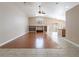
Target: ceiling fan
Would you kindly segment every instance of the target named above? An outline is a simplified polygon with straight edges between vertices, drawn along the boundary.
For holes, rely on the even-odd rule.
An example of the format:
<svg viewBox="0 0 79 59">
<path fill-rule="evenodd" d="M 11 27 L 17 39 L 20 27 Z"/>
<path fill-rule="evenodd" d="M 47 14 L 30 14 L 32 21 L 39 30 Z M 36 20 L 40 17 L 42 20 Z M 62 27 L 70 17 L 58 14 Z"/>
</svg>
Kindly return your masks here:
<svg viewBox="0 0 79 59">
<path fill-rule="evenodd" d="M 38 5 L 37 5 L 39 10 L 38 11 L 37 13 L 40 15 L 45 15 L 46 14 L 45 11 L 44 12 L 40 4 Z M 25 5 L 27 2 L 24 2 Z"/>
<path fill-rule="evenodd" d="M 40 5 L 39 6 L 38 5 L 39 9 L 38 13 L 41 14 L 46 14 L 42 9 Z"/>
</svg>

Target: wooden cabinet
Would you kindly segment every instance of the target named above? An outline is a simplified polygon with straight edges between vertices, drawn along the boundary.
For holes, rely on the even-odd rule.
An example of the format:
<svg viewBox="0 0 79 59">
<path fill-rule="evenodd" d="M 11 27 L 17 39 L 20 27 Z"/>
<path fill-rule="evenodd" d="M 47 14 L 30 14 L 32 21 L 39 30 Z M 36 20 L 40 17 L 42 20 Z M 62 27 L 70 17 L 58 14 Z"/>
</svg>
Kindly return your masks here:
<svg viewBox="0 0 79 59">
<path fill-rule="evenodd" d="M 59 29 L 58 31 L 58 35 L 62 37 L 66 37 L 66 30 L 64 29 Z"/>
<path fill-rule="evenodd" d="M 62 29 L 62 37 L 65 37 L 66 35 L 66 30 L 64 29 Z"/>
</svg>

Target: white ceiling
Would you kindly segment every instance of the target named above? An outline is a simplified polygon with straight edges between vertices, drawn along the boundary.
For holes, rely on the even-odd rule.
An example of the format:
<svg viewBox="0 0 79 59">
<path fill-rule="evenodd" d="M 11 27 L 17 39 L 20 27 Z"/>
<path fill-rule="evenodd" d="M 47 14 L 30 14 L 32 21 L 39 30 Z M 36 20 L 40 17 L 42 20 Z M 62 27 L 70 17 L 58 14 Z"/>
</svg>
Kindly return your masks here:
<svg viewBox="0 0 79 59">
<path fill-rule="evenodd" d="M 65 20 L 65 12 L 67 11 L 78 4 L 79 4 L 78 2 L 58 2 L 58 4 L 55 3 L 57 2 L 26 2 L 25 5 L 22 1 L 22 3 L 17 3 L 17 4 L 21 10 L 22 9 L 29 17 L 36 16 L 38 15 L 38 8 L 39 10 L 38 5 L 42 5 L 41 6 L 43 10 L 43 12 L 44 10 L 46 14 L 44 16 L 48 17 L 55 18 L 63 20 Z"/>
<path fill-rule="evenodd" d="M 41 7 L 42 7 L 43 11 L 45 11 L 46 14 L 44 16 L 46 16 L 46 17 L 57 18 L 57 19 L 65 20 L 65 12 L 72 8 L 72 7 L 76 6 L 77 4 L 79 4 L 78 2 L 58 2 L 58 4 L 56 4 L 56 2 L 27 2 L 24 4 L 24 2 L 14 2 L 15 5 L 17 5 L 19 9 L 21 9 L 23 12 L 26 13 L 27 16 L 29 17 L 32 17 L 38 15 L 38 10 L 39 8 L 38 8 L 38 5 L 40 5 L 41 4 Z M 6 5 L 12 4 L 13 5 L 13 3 L 7 3 L 6 1 L 4 4 L 7 3 Z M 1 4 L 1 3 L 0 3 Z M 3 3 L 2 4 L 3 4 Z"/>
</svg>

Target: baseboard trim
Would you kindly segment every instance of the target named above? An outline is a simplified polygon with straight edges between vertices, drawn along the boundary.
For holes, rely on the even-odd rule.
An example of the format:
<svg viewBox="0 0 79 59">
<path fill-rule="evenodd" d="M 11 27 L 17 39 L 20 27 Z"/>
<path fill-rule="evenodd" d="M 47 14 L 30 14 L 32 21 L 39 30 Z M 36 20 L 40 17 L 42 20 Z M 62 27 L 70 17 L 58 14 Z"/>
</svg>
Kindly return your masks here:
<svg viewBox="0 0 79 59">
<path fill-rule="evenodd" d="M 29 32 L 25 33 L 14 38 L 4 42 L 0 44 L 0 47 L 16 39 L 17 38 L 18 38 L 28 33 Z"/>
<path fill-rule="evenodd" d="M 63 38 L 61 38 L 68 42 L 77 47 L 79 47 L 79 44 L 76 43 L 70 40 Z"/>
</svg>

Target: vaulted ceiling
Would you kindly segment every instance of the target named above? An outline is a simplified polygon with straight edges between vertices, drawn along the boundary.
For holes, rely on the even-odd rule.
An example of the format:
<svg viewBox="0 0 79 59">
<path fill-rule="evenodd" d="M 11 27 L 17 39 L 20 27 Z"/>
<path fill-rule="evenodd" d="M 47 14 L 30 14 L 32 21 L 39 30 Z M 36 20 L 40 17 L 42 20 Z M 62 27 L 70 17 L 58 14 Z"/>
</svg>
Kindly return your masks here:
<svg viewBox="0 0 79 59">
<path fill-rule="evenodd" d="M 42 16 L 51 17 L 51 18 L 57 18 L 57 19 L 65 20 L 65 12 L 68 11 L 70 9 L 75 6 L 79 4 L 78 2 L 26 2 L 24 3 L 24 2 L 14 2 L 14 3 L 10 3 L 8 2 L 7 4 L 6 3 L 4 3 L 5 5 L 9 5 L 10 4 L 10 5 L 14 5 L 14 4 L 18 6 L 19 9 L 21 9 L 25 13 L 25 12 L 28 17 L 33 17 L 33 16 L 37 16 L 38 15 L 38 10 L 39 10 L 38 6 L 41 5 L 42 9 L 46 14 Z M 0 4 L 1 4 L 1 3 Z M 3 4 L 3 3 L 2 4 Z"/>
<path fill-rule="evenodd" d="M 22 10 L 30 17 L 37 16 L 38 14 L 38 10 L 39 10 L 38 6 L 41 5 L 42 9 L 46 14 L 42 16 L 44 16 L 53 18 L 62 19 L 60 20 L 65 20 L 65 12 L 67 11 L 78 4 L 79 4 L 78 2 L 26 2 L 24 3 L 20 3 L 16 4 L 19 5 Z"/>
</svg>

